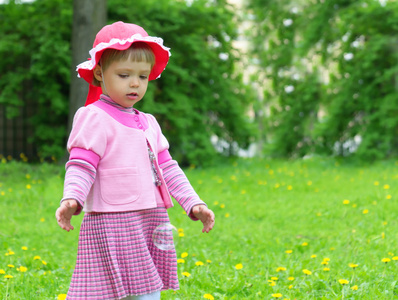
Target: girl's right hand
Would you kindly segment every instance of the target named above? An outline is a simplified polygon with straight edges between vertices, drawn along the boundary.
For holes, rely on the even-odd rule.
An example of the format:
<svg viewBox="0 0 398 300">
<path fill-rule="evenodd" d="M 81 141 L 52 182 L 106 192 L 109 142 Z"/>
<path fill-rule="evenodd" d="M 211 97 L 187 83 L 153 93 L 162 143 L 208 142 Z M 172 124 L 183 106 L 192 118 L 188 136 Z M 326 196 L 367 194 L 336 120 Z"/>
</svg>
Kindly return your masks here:
<svg viewBox="0 0 398 300">
<path fill-rule="evenodd" d="M 66 200 L 62 201 L 61 205 L 57 210 L 55 215 L 59 226 L 63 229 L 69 232 L 69 231 L 74 229 L 70 222 L 73 215 L 77 210 L 79 206 L 78 202 L 75 200 Z"/>
</svg>

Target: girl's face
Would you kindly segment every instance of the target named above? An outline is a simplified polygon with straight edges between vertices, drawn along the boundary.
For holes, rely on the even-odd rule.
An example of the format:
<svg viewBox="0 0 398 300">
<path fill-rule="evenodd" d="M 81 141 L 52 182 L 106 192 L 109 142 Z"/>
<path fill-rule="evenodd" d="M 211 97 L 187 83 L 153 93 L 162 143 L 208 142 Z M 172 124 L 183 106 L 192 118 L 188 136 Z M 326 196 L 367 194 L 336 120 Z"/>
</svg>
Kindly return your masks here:
<svg viewBox="0 0 398 300">
<path fill-rule="evenodd" d="M 148 84 L 148 78 L 151 71 L 151 64 L 146 62 L 139 62 L 128 60 L 116 61 L 112 62 L 102 74 L 101 69 L 98 64 L 94 70 L 94 75 L 97 80 L 100 81 L 103 93 L 111 98 L 115 102 L 124 107 L 130 107 L 142 99 L 147 90 Z"/>
</svg>

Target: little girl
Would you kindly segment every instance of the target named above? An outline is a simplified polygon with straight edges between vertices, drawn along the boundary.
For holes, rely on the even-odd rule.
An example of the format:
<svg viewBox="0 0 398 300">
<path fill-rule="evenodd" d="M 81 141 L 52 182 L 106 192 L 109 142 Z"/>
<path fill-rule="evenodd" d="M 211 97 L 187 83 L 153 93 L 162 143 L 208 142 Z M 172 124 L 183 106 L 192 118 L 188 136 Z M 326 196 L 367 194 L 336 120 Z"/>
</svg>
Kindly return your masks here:
<svg viewBox="0 0 398 300">
<path fill-rule="evenodd" d="M 67 145 L 70 157 L 66 165 L 64 195 L 56 214 L 58 225 L 65 230 L 72 230 L 71 218 L 84 210 L 85 214 L 81 227 L 76 265 L 66 299 L 160 299 L 160 290 L 179 289 L 175 249 L 162 251 L 154 245 L 152 238 L 153 231 L 160 224 L 169 222 L 167 209 L 173 206 L 170 195 L 174 197 L 192 220 L 200 220 L 203 224 L 203 232 L 208 232 L 214 227 L 214 214 L 196 194 L 185 175 L 168 151 L 169 145 L 154 116 L 135 110 L 132 106 L 144 97 L 149 81 L 158 78 L 167 65 L 170 55 L 169 48 L 165 47 L 161 38 L 149 36 L 143 28 L 133 24 L 118 22 L 100 29 L 90 53 L 91 59 L 77 66 L 77 71 L 90 85 L 86 106 L 79 109 L 74 118 L 73 126 Z"/>
</svg>

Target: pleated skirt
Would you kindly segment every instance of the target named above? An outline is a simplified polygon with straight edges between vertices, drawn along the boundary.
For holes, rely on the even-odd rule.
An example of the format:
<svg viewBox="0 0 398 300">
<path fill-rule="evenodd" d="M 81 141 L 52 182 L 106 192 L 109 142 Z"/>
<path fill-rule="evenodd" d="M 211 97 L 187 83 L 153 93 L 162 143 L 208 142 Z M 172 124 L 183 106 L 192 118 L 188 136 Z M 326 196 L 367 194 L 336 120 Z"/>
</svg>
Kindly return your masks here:
<svg viewBox="0 0 398 300">
<path fill-rule="evenodd" d="M 86 213 L 83 219 L 80 232 L 76 266 L 71 281 L 70 287 L 66 299 L 71 300 L 80 299 L 107 300 L 120 299 L 132 295 L 142 295 L 157 291 L 171 289 L 175 290 L 179 289 L 177 270 L 177 262 L 175 249 L 167 250 L 159 250 L 152 241 L 152 233 L 159 224 L 169 222 L 169 218 L 165 208 L 159 207 L 153 209 L 129 212 L 107 213 Z"/>
</svg>

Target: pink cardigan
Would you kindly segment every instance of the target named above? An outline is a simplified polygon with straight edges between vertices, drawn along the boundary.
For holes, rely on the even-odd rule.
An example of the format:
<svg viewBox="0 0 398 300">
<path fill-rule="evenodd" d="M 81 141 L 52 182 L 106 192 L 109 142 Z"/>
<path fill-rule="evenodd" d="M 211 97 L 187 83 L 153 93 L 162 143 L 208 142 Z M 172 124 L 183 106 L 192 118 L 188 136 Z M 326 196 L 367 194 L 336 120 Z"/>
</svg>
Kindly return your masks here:
<svg viewBox="0 0 398 300">
<path fill-rule="evenodd" d="M 73 126 L 68 142 L 67 148 L 70 153 L 70 159 L 82 159 L 93 165 L 97 170 L 96 179 L 84 204 L 84 212 L 109 212 L 139 210 L 157 207 L 155 192 L 147 146 L 147 139 L 154 153 L 158 153 L 158 160 L 155 165 L 161 181 L 160 192 L 165 207 L 170 209 L 173 205 L 159 164 L 169 161 L 171 157 L 168 151 L 169 145 L 162 133 L 159 125 L 153 116 L 137 111 L 137 115 L 129 115 L 120 111 L 116 108 L 98 100 L 93 104 L 79 109 L 75 115 Z"/>
</svg>

